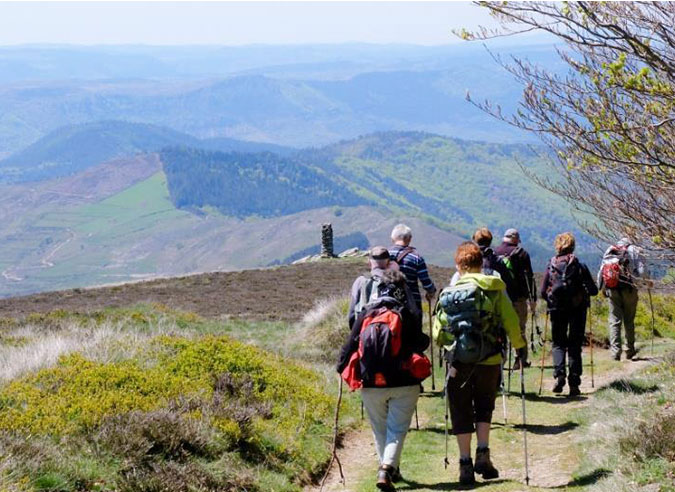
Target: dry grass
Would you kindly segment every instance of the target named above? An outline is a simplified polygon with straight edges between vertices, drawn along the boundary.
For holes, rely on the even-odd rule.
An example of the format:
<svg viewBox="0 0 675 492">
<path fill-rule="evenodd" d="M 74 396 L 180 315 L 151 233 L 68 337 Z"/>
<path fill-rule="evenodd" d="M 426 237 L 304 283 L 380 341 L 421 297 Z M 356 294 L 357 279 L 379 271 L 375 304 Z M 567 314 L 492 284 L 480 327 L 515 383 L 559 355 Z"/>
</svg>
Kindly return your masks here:
<svg viewBox="0 0 675 492">
<path fill-rule="evenodd" d="M 60 357 L 75 352 L 82 353 L 86 358 L 105 363 L 128 359 L 141 359 L 146 351 L 147 341 L 158 335 L 171 335 L 175 334 L 190 335 L 191 331 L 179 327 L 173 319 L 166 317 L 145 325 L 141 331 L 137 324 L 131 319 L 116 321 L 104 321 L 100 323 L 65 320 L 56 326 L 50 326 L 28 323 L 3 331 L 0 341 L 0 382 L 6 382 L 35 371 L 55 365 Z"/>
<path fill-rule="evenodd" d="M 591 489 L 604 492 L 635 491 L 675 491 L 675 420 L 675 354 L 670 354 L 657 366 L 650 368 L 641 376 L 628 380 L 620 380 L 599 391 L 585 417 L 588 423 L 588 430 L 581 443 L 585 450 L 585 465 L 591 471 L 605 470 L 612 473 L 595 484 Z"/>
<path fill-rule="evenodd" d="M 302 321 L 297 324 L 293 342 L 291 346 L 298 347 L 303 359 L 324 364 L 334 364 L 337 360 L 339 350 L 344 342 L 349 330 L 347 319 L 349 299 L 345 297 L 331 297 L 317 300 L 313 307 L 303 316 Z"/>
</svg>

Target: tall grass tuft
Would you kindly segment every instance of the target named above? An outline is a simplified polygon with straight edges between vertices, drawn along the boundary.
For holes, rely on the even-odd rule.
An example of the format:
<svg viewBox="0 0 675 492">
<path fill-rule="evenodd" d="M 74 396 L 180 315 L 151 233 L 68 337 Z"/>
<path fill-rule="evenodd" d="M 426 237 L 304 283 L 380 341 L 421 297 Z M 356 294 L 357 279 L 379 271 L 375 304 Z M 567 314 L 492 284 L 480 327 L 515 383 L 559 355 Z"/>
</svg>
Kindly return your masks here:
<svg viewBox="0 0 675 492">
<path fill-rule="evenodd" d="M 349 331 L 348 320 L 349 298 L 331 298 L 318 300 L 310 311 L 306 313 L 297 327 L 293 345 L 298 348 L 304 358 L 310 361 L 329 364 L 334 364 L 337 360 L 339 350 L 344 342 Z"/>
</svg>

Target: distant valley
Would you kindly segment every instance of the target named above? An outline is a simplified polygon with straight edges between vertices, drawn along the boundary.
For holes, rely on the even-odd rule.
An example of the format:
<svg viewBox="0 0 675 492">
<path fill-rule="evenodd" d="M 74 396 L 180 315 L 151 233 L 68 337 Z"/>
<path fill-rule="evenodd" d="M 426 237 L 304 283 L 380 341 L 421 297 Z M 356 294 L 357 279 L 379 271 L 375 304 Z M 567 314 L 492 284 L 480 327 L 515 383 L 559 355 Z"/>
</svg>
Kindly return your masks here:
<svg viewBox="0 0 675 492">
<path fill-rule="evenodd" d="M 539 268 L 549 253 L 554 234 L 576 225 L 563 203 L 525 179 L 515 164 L 517 160 L 534 170 L 543 170 L 537 157 L 524 145 L 506 145 L 464 141 L 421 132 L 381 132 L 323 147 L 300 150 L 232 140 L 202 140 L 156 126 L 118 122 L 101 122 L 58 130 L 0 164 L 3 181 L 21 181 L 1 185 L 0 215 L 6 225 L 0 236 L 0 295 L 7 296 L 38 291 L 215 270 L 232 270 L 272 265 L 292 260 L 318 243 L 321 222 L 332 222 L 336 235 L 364 246 L 387 243 L 390 230 L 399 220 L 409 223 L 415 232 L 415 242 L 431 263 L 451 266 L 452 249 L 478 225 L 487 224 L 498 233 L 513 225 L 519 227 Z"/>
<path fill-rule="evenodd" d="M 351 44 L 333 45 L 210 47 L 94 46 L 0 46 L 0 219 L 0 296 L 208 271 L 265 267 L 287 263 L 317 251 L 321 223 L 332 222 L 338 249 L 388 243 L 391 227 L 402 220 L 414 227 L 414 241 L 429 262 L 451 267 L 453 248 L 478 226 L 487 225 L 499 236 L 507 227 L 518 226 L 539 270 L 544 267 L 555 234 L 563 230 L 577 231 L 582 255 L 593 251 L 591 238 L 581 233 L 566 203 L 527 180 L 520 168 L 549 177 L 548 170 L 529 136 L 489 116 L 464 100 L 468 89 L 476 99 L 488 98 L 509 110 L 516 107 L 522 89 L 493 58 L 515 53 L 555 71 L 561 67 L 546 41 L 520 46 L 506 41 L 483 46 L 471 44 L 436 46 Z"/>
</svg>

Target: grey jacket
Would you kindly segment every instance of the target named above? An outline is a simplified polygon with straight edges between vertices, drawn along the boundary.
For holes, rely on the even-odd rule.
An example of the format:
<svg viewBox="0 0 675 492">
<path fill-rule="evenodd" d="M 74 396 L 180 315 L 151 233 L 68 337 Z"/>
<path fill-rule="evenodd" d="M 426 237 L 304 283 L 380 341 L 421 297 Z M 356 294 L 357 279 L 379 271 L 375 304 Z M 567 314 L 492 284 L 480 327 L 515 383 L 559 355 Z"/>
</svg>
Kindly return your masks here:
<svg viewBox="0 0 675 492">
<path fill-rule="evenodd" d="M 355 313 L 355 308 L 359 301 L 364 283 L 368 282 L 371 277 L 376 276 L 381 277 L 385 270 L 376 267 L 371 269 L 369 276 L 363 275 L 358 277 L 353 283 L 350 294 L 349 315 L 349 325 L 351 326 L 359 313 Z M 406 306 L 413 317 L 421 319 L 421 315 L 414 301 L 413 295 L 410 291 L 406 284 L 406 297 L 408 301 Z"/>
</svg>

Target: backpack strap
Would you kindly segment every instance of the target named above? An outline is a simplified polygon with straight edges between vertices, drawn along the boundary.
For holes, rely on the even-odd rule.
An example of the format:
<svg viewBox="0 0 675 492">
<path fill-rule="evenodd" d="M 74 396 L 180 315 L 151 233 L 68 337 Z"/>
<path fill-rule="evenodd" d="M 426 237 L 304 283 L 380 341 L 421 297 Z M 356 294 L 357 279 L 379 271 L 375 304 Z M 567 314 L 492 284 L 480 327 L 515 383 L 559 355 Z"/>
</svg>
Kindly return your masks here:
<svg viewBox="0 0 675 492">
<path fill-rule="evenodd" d="M 507 256 L 509 258 L 514 257 L 512 256 L 516 255 L 522 251 L 522 247 L 520 246 L 518 246 L 512 250 Z"/>
<path fill-rule="evenodd" d="M 415 251 L 415 248 L 407 246 L 401 250 L 394 261 L 398 264 L 400 265 L 404 258 L 409 254 L 414 251 Z"/>
</svg>

